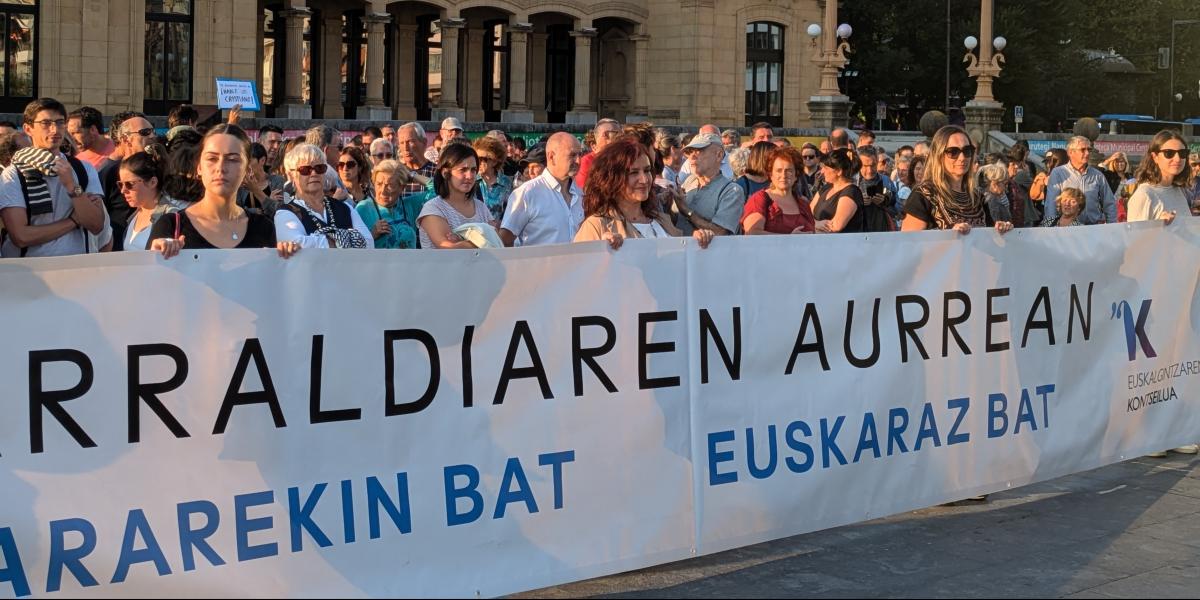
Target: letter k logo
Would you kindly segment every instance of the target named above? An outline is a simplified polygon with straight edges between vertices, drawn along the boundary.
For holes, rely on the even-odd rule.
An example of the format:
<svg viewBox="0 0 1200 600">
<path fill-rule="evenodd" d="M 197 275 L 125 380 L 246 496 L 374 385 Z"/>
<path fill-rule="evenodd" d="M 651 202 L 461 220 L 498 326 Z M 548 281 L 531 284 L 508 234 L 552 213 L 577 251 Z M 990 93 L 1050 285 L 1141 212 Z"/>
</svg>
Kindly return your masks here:
<svg viewBox="0 0 1200 600">
<path fill-rule="evenodd" d="M 1148 338 L 1145 331 L 1145 326 L 1152 300 L 1147 299 L 1142 302 L 1136 321 L 1133 316 L 1131 306 L 1125 301 L 1113 304 L 1111 318 L 1115 319 L 1119 317 L 1123 318 L 1127 345 L 1128 356 L 1130 361 L 1136 361 L 1136 350 L 1139 343 L 1146 358 L 1153 358 L 1157 355 Z"/>
</svg>

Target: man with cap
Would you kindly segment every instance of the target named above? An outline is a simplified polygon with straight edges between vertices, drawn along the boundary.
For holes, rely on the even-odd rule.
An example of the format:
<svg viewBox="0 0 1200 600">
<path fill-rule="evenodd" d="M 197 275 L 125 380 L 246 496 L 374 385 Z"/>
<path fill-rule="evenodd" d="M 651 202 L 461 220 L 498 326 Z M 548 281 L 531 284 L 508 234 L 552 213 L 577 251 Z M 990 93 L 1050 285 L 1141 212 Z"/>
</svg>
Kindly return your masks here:
<svg viewBox="0 0 1200 600">
<path fill-rule="evenodd" d="M 687 159 L 684 163 L 679 173 L 679 181 L 685 189 L 692 189 L 696 183 L 691 180 L 694 173 L 691 169 L 691 161 Z M 720 131 L 715 125 L 707 124 L 701 127 L 697 136 L 691 141 L 694 141 L 704 135 L 712 135 L 717 137 L 718 142 L 721 142 Z M 727 158 L 724 154 L 720 166 L 720 173 L 725 177 L 731 180 L 733 179 L 733 172 Z"/>
<path fill-rule="evenodd" d="M 519 188 L 523 183 L 534 179 L 541 175 L 546 167 L 546 162 L 545 145 L 539 144 L 527 151 L 519 163 L 520 169 L 517 180 L 514 185 Z"/>
<path fill-rule="evenodd" d="M 731 235 L 737 233 L 746 200 L 742 189 L 720 171 L 725 155 L 721 137 L 715 131 L 696 135 L 683 150 L 686 160 L 685 166 L 692 174 L 693 187 L 683 195 L 676 193 L 674 197 L 674 208 L 678 216 L 677 222 L 684 235 L 689 237 L 697 228 L 712 231 L 714 235 Z"/>
<path fill-rule="evenodd" d="M 448 117 L 442 121 L 439 132 L 439 136 L 442 147 L 455 137 L 462 135 L 464 130 L 462 124 L 459 119 L 452 117 Z M 424 155 L 431 163 L 437 163 L 439 159 L 440 155 L 438 148 L 431 145 Z"/>
<path fill-rule="evenodd" d="M 545 147 L 546 168 L 540 175 L 524 183 L 510 194 L 498 235 L 506 246 L 528 246 L 571 243 L 584 217 L 582 191 L 572 179 L 580 165 L 581 144 L 572 134 L 560 131 L 551 136 Z"/>
</svg>

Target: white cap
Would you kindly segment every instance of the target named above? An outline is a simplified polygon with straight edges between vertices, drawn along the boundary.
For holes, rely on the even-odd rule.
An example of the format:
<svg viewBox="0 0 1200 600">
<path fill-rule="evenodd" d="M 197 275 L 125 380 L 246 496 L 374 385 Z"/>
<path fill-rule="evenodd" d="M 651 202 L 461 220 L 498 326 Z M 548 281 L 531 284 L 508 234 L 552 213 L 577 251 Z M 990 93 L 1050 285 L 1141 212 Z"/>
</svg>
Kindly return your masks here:
<svg viewBox="0 0 1200 600">
<path fill-rule="evenodd" d="M 450 117 L 443 120 L 440 127 L 443 130 L 457 130 L 461 131 L 464 129 L 458 118 Z"/>
</svg>

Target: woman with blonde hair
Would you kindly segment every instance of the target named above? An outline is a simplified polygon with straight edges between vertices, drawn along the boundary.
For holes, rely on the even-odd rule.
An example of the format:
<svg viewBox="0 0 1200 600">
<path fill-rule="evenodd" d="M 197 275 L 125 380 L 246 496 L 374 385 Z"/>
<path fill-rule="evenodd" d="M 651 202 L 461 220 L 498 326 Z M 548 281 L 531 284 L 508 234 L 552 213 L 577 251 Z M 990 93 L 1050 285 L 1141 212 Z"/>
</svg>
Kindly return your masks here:
<svg viewBox="0 0 1200 600">
<path fill-rule="evenodd" d="M 965 130 L 957 126 L 950 125 L 941 128 L 933 137 L 928 162 L 923 178 L 904 202 L 905 217 L 902 224 L 902 231 L 919 231 L 929 229 L 952 229 L 961 234 L 966 234 L 976 227 L 994 227 L 1002 235 L 1013 228 L 1012 222 L 993 219 L 977 187 L 972 171 L 976 150 Z"/>
</svg>

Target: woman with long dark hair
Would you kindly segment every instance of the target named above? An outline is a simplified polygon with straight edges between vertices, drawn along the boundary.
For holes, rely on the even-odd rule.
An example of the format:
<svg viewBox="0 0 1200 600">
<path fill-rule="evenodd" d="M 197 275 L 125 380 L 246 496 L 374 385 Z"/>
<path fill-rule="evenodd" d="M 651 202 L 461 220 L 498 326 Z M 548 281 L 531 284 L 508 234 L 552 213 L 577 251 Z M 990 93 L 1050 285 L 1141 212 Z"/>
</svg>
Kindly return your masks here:
<svg viewBox="0 0 1200 600">
<path fill-rule="evenodd" d="M 182 249 L 255 248 L 275 247 L 283 258 L 289 257 L 301 249 L 296 242 L 277 243 L 274 224 L 267 217 L 247 212 L 237 204 L 237 195 L 246 174 L 250 157 L 250 140 L 243 130 L 235 125 L 221 124 L 210 129 L 202 140 L 197 171 L 205 192 L 199 201 L 185 209 L 166 218 L 160 218 L 151 228 L 149 248 L 169 259 Z"/>
<path fill-rule="evenodd" d="M 859 169 L 859 164 L 852 150 L 843 148 L 830 152 L 821 161 L 821 172 L 825 187 L 811 201 L 810 208 L 816 222 L 815 229 L 817 233 L 863 232 L 863 198 L 860 188 L 852 183 L 854 175 Z"/>
<path fill-rule="evenodd" d="M 651 194 L 655 178 L 653 162 L 645 146 L 628 137 L 622 137 L 608 145 L 598 153 L 591 166 L 584 193 L 585 218 L 574 238 L 575 242 L 605 240 L 616 250 L 626 238 L 656 238 L 677 237 L 683 234 L 671 223 L 670 215 L 663 211 Z M 704 249 L 714 237 L 711 231 L 697 228 L 692 235 Z"/>
<path fill-rule="evenodd" d="M 145 250 L 149 244 L 152 225 L 163 216 L 186 208 L 188 203 L 175 200 L 163 192 L 165 166 L 168 159 L 166 148 L 158 144 L 151 144 L 141 151 L 124 158 L 120 163 L 117 185 L 126 201 L 134 211 L 125 229 L 123 248 L 127 250 Z"/>
<path fill-rule="evenodd" d="M 433 179 L 435 196 L 426 202 L 417 219 L 421 249 L 473 249 L 479 247 L 455 233 L 454 229 L 468 223 L 476 223 L 495 226 L 492 215 L 486 204 L 475 196 L 479 170 L 476 151 L 469 145 L 460 143 L 450 143 L 442 149 Z"/>
<path fill-rule="evenodd" d="M 980 191 L 976 185 L 976 178 L 972 172 L 976 150 L 965 130 L 956 126 L 945 126 L 934 135 L 924 179 L 913 190 L 904 205 L 906 215 L 902 225 L 902 231 L 917 231 L 929 229 L 951 229 L 965 235 L 974 227 L 993 227 L 1002 234 L 1014 228 L 1010 221 L 994 221 Z"/>
<path fill-rule="evenodd" d="M 1190 180 L 1188 161 L 1190 151 L 1186 141 L 1179 133 L 1171 130 L 1160 131 L 1152 140 L 1136 173 L 1137 187 L 1128 201 L 1128 221 L 1164 220 L 1168 225 L 1179 215 L 1190 215 L 1190 208 L 1186 193 Z"/>
</svg>

